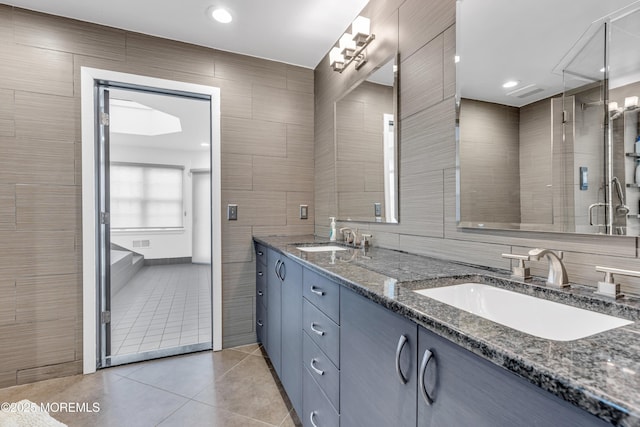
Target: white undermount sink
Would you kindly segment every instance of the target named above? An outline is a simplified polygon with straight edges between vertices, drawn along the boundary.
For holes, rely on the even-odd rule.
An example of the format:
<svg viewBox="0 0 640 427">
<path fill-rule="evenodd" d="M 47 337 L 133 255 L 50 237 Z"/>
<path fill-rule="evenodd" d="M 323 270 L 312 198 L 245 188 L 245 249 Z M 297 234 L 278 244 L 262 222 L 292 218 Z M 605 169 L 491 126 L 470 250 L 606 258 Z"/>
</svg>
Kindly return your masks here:
<svg viewBox="0 0 640 427">
<path fill-rule="evenodd" d="M 319 252 L 340 251 L 344 251 L 347 249 L 345 248 L 340 246 L 332 245 L 320 245 L 316 246 L 303 246 L 297 247 L 298 250 L 306 252 Z"/>
<path fill-rule="evenodd" d="M 420 294 L 500 324 L 540 338 L 559 341 L 571 341 L 633 323 L 632 321 L 522 294 L 484 284 L 474 283 L 463 284 L 416 290 Z"/>
</svg>

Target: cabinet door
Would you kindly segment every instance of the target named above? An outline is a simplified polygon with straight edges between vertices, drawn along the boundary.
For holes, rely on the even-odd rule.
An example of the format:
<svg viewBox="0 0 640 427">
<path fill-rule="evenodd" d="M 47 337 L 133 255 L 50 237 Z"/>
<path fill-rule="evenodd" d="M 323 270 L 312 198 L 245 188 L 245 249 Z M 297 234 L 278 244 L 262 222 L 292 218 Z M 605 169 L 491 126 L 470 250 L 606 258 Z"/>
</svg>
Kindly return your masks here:
<svg viewBox="0 0 640 427">
<path fill-rule="evenodd" d="M 420 327 L 419 332 L 419 346 L 420 364 L 419 377 L 423 375 L 427 396 L 422 389 L 423 382 L 419 380 L 418 403 L 418 426 L 447 427 L 452 426 L 497 427 L 526 426 L 573 426 L 578 427 L 607 425 L 603 421 L 588 413 L 545 391 L 512 373 L 485 360 L 465 349 Z M 424 370 L 422 368 L 426 349 L 432 354 Z"/>
<path fill-rule="evenodd" d="M 341 425 L 352 427 L 416 426 L 417 374 L 417 325 L 381 306 L 342 287 L 340 297 L 341 334 L 340 341 L 340 412 Z"/>
<path fill-rule="evenodd" d="M 267 253 L 267 299 L 268 303 L 267 318 L 267 342 L 265 348 L 272 364 L 278 376 L 281 376 L 281 312 L 282 308 L 281 301 L 281 282 L 278 271 L 282 261 L 279 253 L 273 250 L 269 249 Z"/>
<path fill-rule="evenodd" d="M 302 349 L 302 280 L 303 270 L 300 264 L 283 257 L 281 258 L 283 265 L 280 271 L 283 279 L 282 286 L 282 318 L 281 335 L 282 339 L 281 368 L 281 381 L 294 408 L 298 414 L 302 413 L 302 362 L 303 358 Z"/>
</svg>

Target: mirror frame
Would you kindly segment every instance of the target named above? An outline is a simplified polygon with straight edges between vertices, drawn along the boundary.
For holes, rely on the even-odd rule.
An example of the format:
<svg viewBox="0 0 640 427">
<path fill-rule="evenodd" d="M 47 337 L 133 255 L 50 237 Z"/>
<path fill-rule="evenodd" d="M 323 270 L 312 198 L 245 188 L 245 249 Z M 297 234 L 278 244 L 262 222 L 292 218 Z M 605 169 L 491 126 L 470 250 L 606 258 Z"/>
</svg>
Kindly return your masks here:
<svg viewBox="0 0 640 427">
<path fill-rule="evenodd" d="M 400 136 L 399 104 L 400 64 L 400 56 L 399 51 L 396 51 L 384 59 L 377 65 L 365 76 L 359 79 L 334 101 L 333 106 L 333 129 L 334 151 L 334 192 L 336 211 L 336 220 L 341 222 L 358 223 L 372 223 L 390 225 L 396 225 L 400 223 L 400 172 L 399 168 L 400 164 L 399 158 L 400 152 L 399 146 Z M 394 117 L 394 159 L 395 175 L 396 179 L 394 199 L 396 208 L 395 213 L 395 221 L 377 221 L 375 216 L 362 218 L 345 218 L 340 212 L 338 185 L 338 144 L 337 107 L 339 102 L 344 99 L 381 68 L 391 61 L 394 62 L 393 68 L 394 72 L 393 95 L 393 106 L 392 110 Z"/>
</svg>

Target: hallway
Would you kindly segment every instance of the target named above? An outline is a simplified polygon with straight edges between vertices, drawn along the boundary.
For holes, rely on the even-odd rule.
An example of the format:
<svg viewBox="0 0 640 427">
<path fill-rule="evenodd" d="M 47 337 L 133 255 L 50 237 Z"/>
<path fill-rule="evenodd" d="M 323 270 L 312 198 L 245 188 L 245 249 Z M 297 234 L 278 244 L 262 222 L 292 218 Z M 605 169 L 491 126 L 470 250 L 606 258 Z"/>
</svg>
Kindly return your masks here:
<svg viewBox="0 0 640 427">
<path fill-rule="evenodd" d="M 112 355 L 121 355 L 200 343 L 211 342 L 211 325 L 210 266 L 197 264 L 145 265 L 112 299 Z"/>
</svg>

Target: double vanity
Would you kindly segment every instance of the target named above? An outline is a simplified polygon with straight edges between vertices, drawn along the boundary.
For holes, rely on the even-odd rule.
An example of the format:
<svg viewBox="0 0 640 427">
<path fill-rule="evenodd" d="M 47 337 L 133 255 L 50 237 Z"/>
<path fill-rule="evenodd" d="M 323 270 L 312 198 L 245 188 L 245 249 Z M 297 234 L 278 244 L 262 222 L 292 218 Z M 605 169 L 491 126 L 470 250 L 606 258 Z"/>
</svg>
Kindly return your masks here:
<svg viewBox="0 0 640 427">
<path fill-rule="evenodd" d="M 506 271 L 486 269 L 378 248 L 328 248 L 329 242 L 310 236 L 256 237 L 256 324 L 258 335 L 293 406 L 305 426 L 467 426 L 561 425 L 592 426 L 613 424 L 629 426 L 640 425 L 640 303 L 627 298 L 614 302 L 593 294 L 593 289 L 574 284 L 564 289 L 551 289 L 541 280 L 520 281 L 511 279 Z"/>
</svg>

